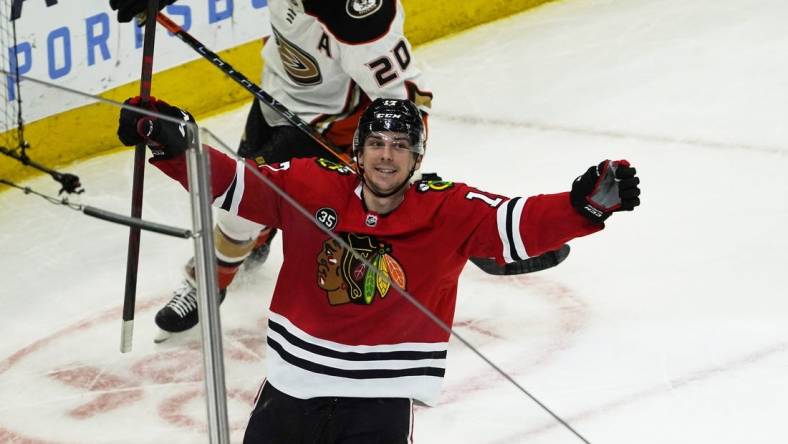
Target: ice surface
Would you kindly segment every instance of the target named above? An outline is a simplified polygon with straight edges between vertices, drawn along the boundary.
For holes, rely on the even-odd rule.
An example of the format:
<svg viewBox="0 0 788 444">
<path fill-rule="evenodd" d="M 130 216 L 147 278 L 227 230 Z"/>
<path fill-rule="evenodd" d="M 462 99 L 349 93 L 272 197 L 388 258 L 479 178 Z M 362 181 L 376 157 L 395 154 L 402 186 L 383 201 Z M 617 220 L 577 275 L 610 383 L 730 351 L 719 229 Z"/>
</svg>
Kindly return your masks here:
<svg viewBox="0 0 788 444">
<path fill-rule="evenodd" d="M 788 315 L 786 261 L 788 214 L 788 124 L 788 34 L 784 33 L 788 7 L 784 1 L 701 0 L 578 0 L 558 2 L 421 47 L 417 52 L 435 96 L 425 170 L 510 196 L 567 190 L 573 178 L 603 158 L 630 158 L 642 177 L 643 205 L 633 214 L 614 215 L 603 233 L 572 242 L 572 255 L 557 268 L 525 277 L 492 277 L 469 265 L 461 278 L 456 330 L 593 443 L 772 443 L 788 441 L 788 433 L 781 424 L 788 407 Z M 153 316 L 180 279 L 180 269 L 192 250 L 190 242 L 143 233 L 133 353 L 118 353 L 128 230 L 15 191 L 0 193 L 0 308 L 0 442 L 67 443 L 142 442 L 206 442 L 198 331 L 155 346 Z M 453 342 L 441 405 L 416 411 L 415 438 L 418 443 L 568 443 L 581 442 L 457 342 Z M 263 376 L 265 311 L 282 254 L 277 238 L 269 261 L 257 272 L 239 275 L 222 307 L 232 439 L 240 442 L 255 390 Z M 130 204 L 132 155 L 127 150 L 70 166 L 88 189 L 81 202 L 127 214 Z M 188 194 L 153 168 L 146 169 L 144 218 L 189 228 Z M 245 118 L 246 106 L 201 122 L 235 146 Z M 50 178 L 27 182 L 38 191 L 57 192 Z"/>
</svg>

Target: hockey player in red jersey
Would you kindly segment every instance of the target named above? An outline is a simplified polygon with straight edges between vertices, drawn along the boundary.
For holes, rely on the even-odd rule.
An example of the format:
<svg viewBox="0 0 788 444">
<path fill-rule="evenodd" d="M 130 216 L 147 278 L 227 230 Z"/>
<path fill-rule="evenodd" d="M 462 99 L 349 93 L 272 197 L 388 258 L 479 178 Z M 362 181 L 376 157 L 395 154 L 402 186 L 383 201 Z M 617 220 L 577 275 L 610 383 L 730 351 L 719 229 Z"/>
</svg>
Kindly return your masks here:
<svg viewBox="0 0 788 444">
<path fill-rule="evenodd" d="M 244 442 L 357 443 L 410 443 L 413 401 L 435 405 L 445 371 L 449 334 L 416 308 L 397 288 L 402 288 L 447 325 L 452 325 L 459 276 L 469 256 L 494 257 L 502 264 L 555 249 L 566 241 L 602 230 L 606 219 L 614 212 L 634 209 L 639 203 L 639 179 L 627 161 L 604 161 L 590 168 L 573 182 L 570 192 L 511 198 L 450 181 L 410 181 L 424 154 L 424 129 L 417 107 L 407 100 L 377 99 L 363 112 L 352 145 L 360 172 L 324 159 L 296 159 L 281 164 L 257 166 L 257 170 L 303 206 L 312 219 L 307 219 L 260 180 L 226 155 L 210 149 L 213 199 L 234 201 L 237 215 L 283 230 L 284 258 L 270 306 L 267 337 L 267 376 L 247 426 Z M 177 125 L 157 119 L 140 121 L 140 114 L 128 109 L 121 111 L 118 134 L 126 146 L 142 142 L 158 146 L 151 163 L 187 188 L 184 137 Z M 180 116 L 178 109 L 158 101 L 156 109 L 169 115 Z"/>
<path fill-rule="evenodd" d="M 410 44 L 403 33 L 404 11 L 399 0 L 268 0 L 268 6 L 273 35 L 263 49 L 264 67 L 262 78 L 263 89 L 292 112 L 314 127 L 339 148 L 349 150 L 360 113 L 370 100 L 382 97 L 408 99 L 417 103 L 425 119 L 433 99 L 413 58 Z M 255 100 L 250 110 L 238 154 L 262 164 L 280 162 L 301 157 L 326 157 L 329 153 L 266 106 Z M 218 210 L 215 235 L 221 299 L 241 266 L 248 257 L 247 268 L 265 261 L 275 230 Z M 163 330 L 157 340 L 167 339 L 168 333 L 187 330 L 198 323 L 196 297 L 193 281 L 193 265 L 191 261 L 186 266 L 186 277 L 170 301 L 156 314 L 156 323 Z M 120 22 L 127 22 L 147 8 L 147 0 L 109 0 Z M 172 3 L 176 0 L 159 0 L 160 8 Z"/>
</svg>

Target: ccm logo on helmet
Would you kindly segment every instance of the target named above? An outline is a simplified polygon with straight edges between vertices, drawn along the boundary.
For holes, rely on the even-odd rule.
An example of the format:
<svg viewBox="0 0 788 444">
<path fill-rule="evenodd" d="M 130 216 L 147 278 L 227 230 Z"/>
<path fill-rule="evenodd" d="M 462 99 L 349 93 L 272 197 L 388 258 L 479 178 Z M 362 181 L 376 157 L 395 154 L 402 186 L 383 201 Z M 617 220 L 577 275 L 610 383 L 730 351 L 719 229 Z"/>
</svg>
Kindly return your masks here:
<svg viewBox="0 0 788 444">
<path fill-rule="evenodd" d="M 401 118 L 401 114 L 391 113 L 379 113 L 374 116 L 377 118 L 390 118 L 397 119 Z"/>
</svg>

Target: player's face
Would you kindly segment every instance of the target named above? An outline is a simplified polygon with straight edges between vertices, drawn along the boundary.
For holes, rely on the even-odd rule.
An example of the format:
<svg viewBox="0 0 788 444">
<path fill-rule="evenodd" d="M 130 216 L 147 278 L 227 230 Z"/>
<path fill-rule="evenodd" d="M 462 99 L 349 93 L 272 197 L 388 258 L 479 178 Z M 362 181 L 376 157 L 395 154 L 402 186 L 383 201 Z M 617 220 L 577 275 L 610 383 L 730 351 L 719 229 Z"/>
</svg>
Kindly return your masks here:
<svg viewBox="0 0 788 444">
<path fill-rule="evenodd" d="M 359 161 L 364 170 L 365 179 L 379 191 L 384 193 L 399 187 L 408 177 L 412 168 L 419 162 L 414 157 L 410 140 L 406 133 L 384 132 L 373 132 L 365 140 Z"/>
</svg>

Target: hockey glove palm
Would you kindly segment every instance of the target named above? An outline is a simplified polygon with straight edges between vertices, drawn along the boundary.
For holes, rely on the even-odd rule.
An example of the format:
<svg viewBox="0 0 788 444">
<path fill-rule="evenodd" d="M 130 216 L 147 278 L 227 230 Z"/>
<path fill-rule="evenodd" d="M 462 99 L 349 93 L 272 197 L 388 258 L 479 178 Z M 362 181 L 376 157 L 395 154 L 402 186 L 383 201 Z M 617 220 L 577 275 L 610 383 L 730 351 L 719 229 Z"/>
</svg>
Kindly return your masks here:
<svg viewBox="0 0 788 444">
<path fill-rule="evenodd" d="M 126 147 L 144 143 L 150 147 L 155 157 L 160 158 L 170 158 L 182 153 L 188 148 L 187 131 L 186 125 L 165 120 L 149 115 L 143 114 L 133 109 L 123 108 L 120 113 L 119 122 L 117 133 L 120 140 Z M 123 104 L 147 109 L 182 121 L 194 122 L 194 118 L 187 112 L 152 97 L 143 104 L 142 99 L 138 96 L 126 100 Z"/>
<path fill-rule="evenodd" d="M 110 0 L 110 6 L 112 10 L 117 10 L 117 20 L 120 22 L 129 22 L 136 16 L 146 11 L 148 0 Z M 160 11 L 166 6 L 172 4 L 176 0 L 159 0 L 158 6 Z"/>
<path fill-rule="evenodd" d="M 631 211 L 640 204 L 640 198 L 639 179 L 636 175 L 636 170 L 625 160 L 612 161 L 606 160 L 597 165 L 591 167 L 574 181 L 570 195 L 572 205 L 578 212 L 593 222 L 601 223 L 614 212 L 621 211 Z"/>
</svg>

